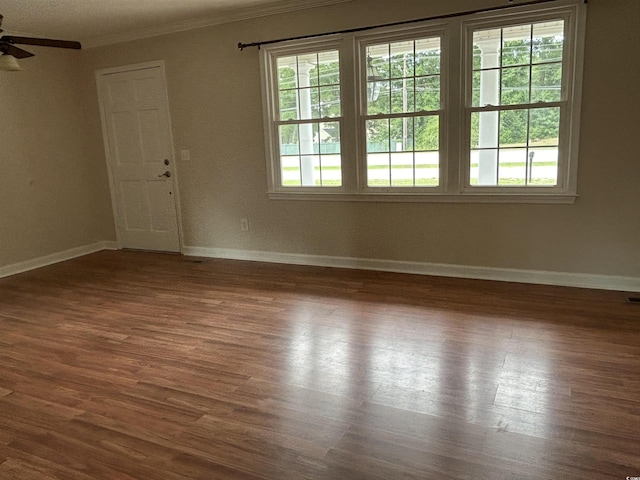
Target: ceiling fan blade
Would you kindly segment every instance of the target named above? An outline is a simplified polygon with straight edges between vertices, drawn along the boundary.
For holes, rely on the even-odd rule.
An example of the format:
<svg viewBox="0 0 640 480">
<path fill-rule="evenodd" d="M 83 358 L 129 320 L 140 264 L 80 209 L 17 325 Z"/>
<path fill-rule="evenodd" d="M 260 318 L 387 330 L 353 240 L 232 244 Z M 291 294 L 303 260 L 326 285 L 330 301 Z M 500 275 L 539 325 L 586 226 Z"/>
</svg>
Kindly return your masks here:
<svg viewBox="0 0 640 480">
<path fill-rule="evenodd" d="M 51 39 L 16 36 L 3 36 L 0 40 L 4 40 L 14 44 L 21 44 L 38 46 L 60 48 L 77 49 L 81 49 L 81 43 L 76 41 L 71 41 Z"/>
<path fill-rule="evenodd" d="M 11 55 L 17 59 L 27 58 L 35 55 L 20 48 L 14 46 L 10 44 L 0 44 L 0 51 L 6 54 Z"/>
</svg>

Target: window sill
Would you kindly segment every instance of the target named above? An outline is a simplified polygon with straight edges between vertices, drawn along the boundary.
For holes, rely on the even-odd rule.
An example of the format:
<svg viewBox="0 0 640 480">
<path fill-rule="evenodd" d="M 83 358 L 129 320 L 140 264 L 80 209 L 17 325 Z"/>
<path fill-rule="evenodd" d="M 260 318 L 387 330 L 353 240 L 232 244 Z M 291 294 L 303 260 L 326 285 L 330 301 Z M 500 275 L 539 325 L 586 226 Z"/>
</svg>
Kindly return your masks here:
<svg viewBox="0 0 640 480">
<path fill-rule="evenodd" d="M 332 201 L 357 202 L 386 202 L 409 203 L 494 203 L 517 204 L 573 204 L 578 197 L 578 194 L 533 194 L 469 193 L 447 194 L 440 193 L 426 194 L 380 193 L 338 193 L 310 191 L 298 191 L 294 192 L 268 192 L 269 200 Z"/>
</svg>

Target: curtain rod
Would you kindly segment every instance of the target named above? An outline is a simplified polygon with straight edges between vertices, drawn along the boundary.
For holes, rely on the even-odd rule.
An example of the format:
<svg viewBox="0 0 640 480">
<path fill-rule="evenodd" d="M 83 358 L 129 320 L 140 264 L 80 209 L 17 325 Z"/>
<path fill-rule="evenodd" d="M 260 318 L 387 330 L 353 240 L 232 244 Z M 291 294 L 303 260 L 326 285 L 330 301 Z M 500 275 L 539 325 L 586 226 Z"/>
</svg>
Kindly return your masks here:
<svg viewBox="0 0 640 480">
<path fill-rule="evenodd" d="M 445 19 L 481 13 L 497 11 L 517 7 L 526 6 L 554 2 L 559 0 L 534 0 L 518 4 L 514 4 L 514 0 L 508 0 L 509 4 L 505 5 L 461 12 L 434 16 L 382 24 L 367 26 L 337 31 L 283 38 L 258 42 L 246 43 L 239 42 L 238 47 L 241 51 L 250 47 L 258 47 L 259 50 L 262 45 L 280 43 L 288 41 L 322 37 L 331 35 L 360 32 L 379 28 L 404 25 L 428 21 Z M 583 0 L 586 5 L 588 0 Z"/>
</svg>

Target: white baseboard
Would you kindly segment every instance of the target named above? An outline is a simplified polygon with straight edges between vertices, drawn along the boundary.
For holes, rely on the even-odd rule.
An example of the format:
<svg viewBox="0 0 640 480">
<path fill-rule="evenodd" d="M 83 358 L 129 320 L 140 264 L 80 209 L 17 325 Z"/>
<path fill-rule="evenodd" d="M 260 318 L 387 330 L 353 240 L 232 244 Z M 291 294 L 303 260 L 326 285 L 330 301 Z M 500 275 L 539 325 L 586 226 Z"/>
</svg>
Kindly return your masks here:
<svg viewBox="0 0 640 480">
<path fill-rule="evenodd" d="M 45 256 L 17 263 L 6 266 L 0 267 L 0 278 L 11 276 L 28 271 L 75 258 L 103 250 L 115 250 L 118 248 L 116 242 L 103 241 L 92 244 L 74 248 Z"/>
<path fill-rule="evenodd" d="M 439 276 L 536 284 L 587 288 L 634 292 L 640 291 L 640 277 L 632 277 L 526 270 L 457 265 L 415 262 L 338 257 L 227 249 L 195 247 L 184 247 L 183 254 L 189 256 L 231 259 L 277 263 L 358 269 Z"/>
<path fill-rule="evenodd" d="M 198 247 L 184 247 L 182 254 L 189 256 L 230 259 L 250 261 L 357 269 L 451 277 L 550 285 L 600 289 L 633 292 L 640 292 L 640 277 L 630 277 L 513 269 L 415 262 L 312 255 Z M 71 249 L 61 252 L 6 266 L 0 268 L 0 278 L 6 277 L 104 250 L 118 250 L 117 242 L 105 241 Z"/>
</svg>

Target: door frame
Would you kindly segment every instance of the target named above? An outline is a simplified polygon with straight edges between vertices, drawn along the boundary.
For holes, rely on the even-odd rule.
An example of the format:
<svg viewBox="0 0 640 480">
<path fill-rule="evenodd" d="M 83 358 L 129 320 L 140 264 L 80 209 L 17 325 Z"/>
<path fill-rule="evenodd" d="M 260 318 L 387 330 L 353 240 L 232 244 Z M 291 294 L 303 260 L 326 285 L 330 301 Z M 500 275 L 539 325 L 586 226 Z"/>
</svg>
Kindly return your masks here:
<svg viewBox="0 0 640 480">
<path fill-rule="evenodd" d="M 122 236 L 120 230 L 120 214 L 118 206 L 116 184 L 112 166 L 112 157 L 109 142 L 106 110 L 104 105 L 103 88 L 103 80 L 107 75 L 130 72 L 154 68 L 159 68 L 164 86 L 164 95 L 169 125 L 170 160 L 173 167 L 173 174 L 171 178 L 175 203 L 178 234 L 179 252 L 184 254 L 184 246 L 182 214 L 178 184 L 178 178 L 179 174 L 176 159 L 168 97 L 165 64 L 164 60 L 119 66 L 96 70 L 95 74 L 104 148 L 107 167 L 110 193 L 117 246 L 119 250 L 123 248 Z"/>
</svg>

